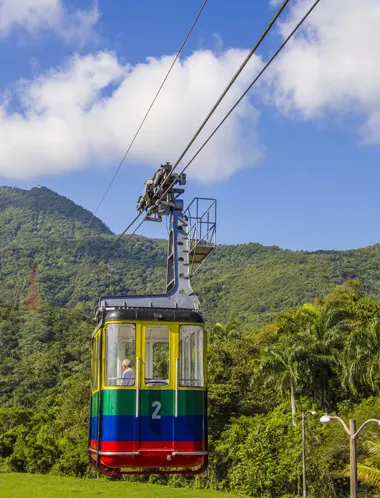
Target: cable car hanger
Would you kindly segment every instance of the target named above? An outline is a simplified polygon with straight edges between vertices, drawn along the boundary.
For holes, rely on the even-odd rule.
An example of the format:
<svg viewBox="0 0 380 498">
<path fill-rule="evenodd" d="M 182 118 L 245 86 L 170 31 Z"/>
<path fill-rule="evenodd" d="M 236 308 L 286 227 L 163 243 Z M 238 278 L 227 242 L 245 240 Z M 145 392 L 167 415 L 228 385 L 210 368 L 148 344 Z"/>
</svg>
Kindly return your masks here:
<svg viewBox="0 0 380 498">
<path fill-rule="evenodd" d="M 166 294 L 153 296 L 136 296 L 102 297 L 96 309 L 97 314 L 107 310 L 120 307 L 129 308 L 146 308 L 185 309 L 199 311 L 200 307 L 198 299 L 191 287 L 190 277 L 194 274 L 210 255 L 216 246 L 216 199 L 202 198 L 197 197 L 190 204 L 188 209 L 184 212 L 183 200 L 178 198 L 184 193 L 184 188 L 177 188 L 186 185 L 186 174 L 173 174 L 171 164 L 167 163 L 158 168 L 152 179 L 146 180 L 143 193 L 139 198 L 137 204 L 138 213 L 147 212 L 145 220 L 155 222 L 162 222 L 162 216 L 170 216 L 169 241 L 167 263 L 167 277 Z"/>
</svg>

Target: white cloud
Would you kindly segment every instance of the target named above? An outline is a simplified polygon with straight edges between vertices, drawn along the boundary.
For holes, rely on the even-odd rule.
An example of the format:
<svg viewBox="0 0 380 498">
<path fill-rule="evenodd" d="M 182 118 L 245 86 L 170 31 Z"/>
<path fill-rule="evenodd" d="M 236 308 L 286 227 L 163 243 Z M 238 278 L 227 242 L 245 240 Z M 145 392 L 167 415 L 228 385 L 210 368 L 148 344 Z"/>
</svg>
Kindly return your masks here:
<svg viewBox="0 0 380 498">
<path fill-rule="evenodd" d="M 94 36 L 93 29 L 99 18 L 99 12 L 96 4 L 86 10 L 79 9 L 70 11 L 65 5 L 63 0 L 0 0 L 0 37 L 7 37 L 14 29 L 20 29 L 30 34 L 35 34 L 39 32 L 53 31 L 66 41 L 84 41 Z"/>
<path fill-rule="evenodd" d="M 274 8 L 274 7 L 278 7 L 283 1 L 284 0 L 269 0 L 269 5 Z"/>
<path fill-rule="evenodd" d="M 274 100 L 284 113 L 289 114 L 296 112 L 307 120 L 333 113 L 340 116 L 352 116 L 361 118 L 363 122 L 360 132 L 364 142 L 380 142 L 380 70 L 379 57 L 380 35 L 380 0 L 332 0 L 326 1 L 322 0 L 313 12 L 294 41 L 290 43 L 276 63 L 271 76 L 274 74 Z M 312 3 L 312 0 L 297 0 L 287 20 L 281 24 L 281 35 L 286 36 Z"/>
<path fill-rule="evenodd" d="M 124 153 L 172 61 L 172 56 L 149 58 L 144 62 L 133 67 L 122 63 L 111 53 L 101 52 L 95 55 L 75 56 L 63 67 L 51 70 L 33 80 L 19 81 L 0 102 L 0 174 L 9 178 L 35 178 L 42 175 L 50 175 L 95 165 L 115 166 Z M 155 168 L 165 161 L 175 161 L 246 55 L 247 51 L 230 49 L 217 55 L 209 51 L 197 51 L 183 61 L 178 61 L 132 149 L 129 158 L 131 164 L 148 164 Z M 262 158 L 263 152 L 258 143 L 257 128 L 260 113 L 245 99 L 188 170 L 194 177 L 202 181 L 227 178 L 239 169 L 253 165 Z M 192 149 L 193 153 L 239 95 L 261 63 L 260 59 L 254 57 Z"/>
</svg>

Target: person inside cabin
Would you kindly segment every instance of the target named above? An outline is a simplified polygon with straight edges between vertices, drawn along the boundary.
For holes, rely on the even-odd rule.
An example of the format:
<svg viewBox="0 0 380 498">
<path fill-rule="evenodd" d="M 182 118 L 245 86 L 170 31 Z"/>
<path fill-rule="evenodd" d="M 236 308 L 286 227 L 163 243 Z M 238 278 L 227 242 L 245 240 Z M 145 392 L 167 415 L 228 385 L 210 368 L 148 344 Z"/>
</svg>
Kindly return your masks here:
<svg viewBox="0 0 380 498">
<path fill-rule="evenodd" d="M 121 385 L 124 386 L 130 386 L 134 385 L 134 371 L 131 367 L 132 363 L 130 359 L 124 359 L 122 363 L 122 367 L 123 371 Z"/>
</svg>

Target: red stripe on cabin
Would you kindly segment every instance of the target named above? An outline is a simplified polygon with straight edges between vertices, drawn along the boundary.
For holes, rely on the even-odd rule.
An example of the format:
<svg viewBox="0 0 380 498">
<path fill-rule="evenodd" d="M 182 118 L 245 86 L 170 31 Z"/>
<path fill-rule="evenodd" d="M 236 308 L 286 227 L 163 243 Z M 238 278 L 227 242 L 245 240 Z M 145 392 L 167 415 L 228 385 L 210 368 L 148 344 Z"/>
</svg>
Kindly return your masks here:
<svg viewBox="0 0 380 498">
<path fill-rule="evenodd" d="M 196 452 L 205 450 L 205 441 L 187 442 L 176 442 L 173 448 L 173 441 L 163 442 L 128 442 L 105 442 L 101 443 L 101 451 L 114 453 L 121 452 L 129 453 L 140 451 L 139 455 L 105 455 L 101 456 L 101 463 L 111 468 L 149 468 L 172 467 L 188 469 L 198 467 L 204 463 L 206 457 L 202 455 L 172 455 L 173 452 Z M 96 440 L 90 440 L 90 447 L 96 449 Z M 96 460 L 95 454 L 91 454 L 91 459 Z"/>
<path fill-rule="evenodd" d="M 126 452 L 149 451 L 153 451 L 162 450 L 167 452 L 172 451 L 188 452 L 201 451 L 205 450 L 205 441 L 177 442 L 173 445 L 172 441 L 167 442 L 105 442 L 101 443 L 101 451 L 110 452 Z M 96 449 L 96 441 L 90 441 L 90 447 Z"/>
</svg>

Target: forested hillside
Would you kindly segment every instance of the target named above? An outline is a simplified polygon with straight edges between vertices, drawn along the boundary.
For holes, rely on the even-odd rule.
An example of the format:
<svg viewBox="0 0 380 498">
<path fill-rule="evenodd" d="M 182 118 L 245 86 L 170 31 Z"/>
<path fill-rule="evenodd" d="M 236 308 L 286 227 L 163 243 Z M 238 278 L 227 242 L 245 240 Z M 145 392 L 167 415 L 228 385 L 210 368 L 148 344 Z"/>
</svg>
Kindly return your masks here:
<svg viewBox="0 0 380 498">
<path fill-rule="evenodd" d="M 135 479 L 165 484 L 239 492 L 258 498 L 288 498 L 302 495 L 301 435 L 300 426 L 301 410 L 318 410 L 317 417 L 308 416 L 306 424 L 309 497 L 318 498 L 342 498 L 348 495 L 348 438 L 337 424 L 321 425 L 318 418 L 325 412 L 337 413 L 345 419 L 356 418 L 359 424 L 370 418 L 380 418 L 380 326 L 379 245 L 353 251 L 296 252 L 252 243 L 238 246 L 220 246 L 195 282 L 207 320 L 209 387 L 209 426 L 210 464 L 207 472 L 197 478 L 154 476 Z M 119 252 L 96 267 L 91 266 L 116 237 L 97 218 L 89 230 L 90 213 L 48 189 L 40 188 L 27 191 L 3 187 L 0 191 L 0 217 L 2 225 L 0 277 L 0 470 L 78 476 L 95 476 L 88 465 L 87 440 L 89 405 L 89 340 L 93 326 L 91 308 L 98 293 L 129 293 L 158 292 L 164 289 L 166 242 L 136 236 Z M 359 445 L 360 497 L 366 498 L 379 496 L 380 450 L 380 428 L 370 423 L 361 434 Z M 39 310 L 29 312 L 24 308 L 32 264 L 38 264 Z"/>
<path fill-rule="evenodd" d="M 0 220 L 2 228 L 0 270 L 1 287 L 0 296 L 6 301 L 17 303 L 22 307 L 26 297 L 32 264 L 38 264 L 39 293 L 41 301 L 58 307 L 79 306 L 84 309 L 92 309 L 96 298 L 101 294 L 117 294 L 163 292 L 165 285 L 166 241 L 135 236 L 122 248 L 111 253 L 106 261 L 100 263 L 97 267 L 92 266 L 116 237 L 97 217 L 88 228 L 91 213 L 45 187 L 28 190 L 2 187 L 0 191 Z M 219 246 L 201 273 L 195 278 L 194 287 L 200 297 L 206 319 L 211 323 L 235 319 L 247 324 L 247 329 L 275 318 L 281 311 L 325 295 L 336 285 L 348 279 L 360 280 L 369 296 L 380 299 L 380 282 L 378 278 L 380 263 L 380 245 L 349 251 L 319 251 L 315 252 L 293 251 L 252 243 L 238 246 Z"/>
<path fill-rule="evenodd" d="M 245 335 L 237 324 L 217 325 L 208 329 L 210 344 L 208 352 L 209 378 L 209 439 L 210 461 L 208 471 L 197 478 L 156 476 L 135 479 L 177 486 L 189 486 L 243 493 L 256 498 L 288 498 L 302 495 L 301 434 L 300 416 L 302 410 L 313 409 L 318 411 L 317 416 L 308 415 L 306 427 L 308 455 L 307 459 L 309 494 L 311 498 L 342 498 L 348 495 L 349 442 L 346 434 L 336 422 L 324 427 L 318 420 L 325 411 L 336 412 L 346 420 L 356 418 L 359 424 L 370 418 L 380 418 L 379 384 L 380 302 L 369 300 L 358 283 L 351 282 L 334 290 L 325 300 L 286 311 L 271 324 Z M 88 463 L 87 442 L 89 403 L 89 339 L 93 326 L 80 311 L 72 309 L 55 309 L 45 304 L 38 311 L 28 312 L 1 303 L 0 313 L 0 471 L 47 473 L 58 475 L 95 476 Z M 359 441 L 359 457 L 360 497 L 366 498 L 379 496 L 378 489 L 380 433 L 377 424 L 369 424 L 361 434 Z"/>
</svg>

